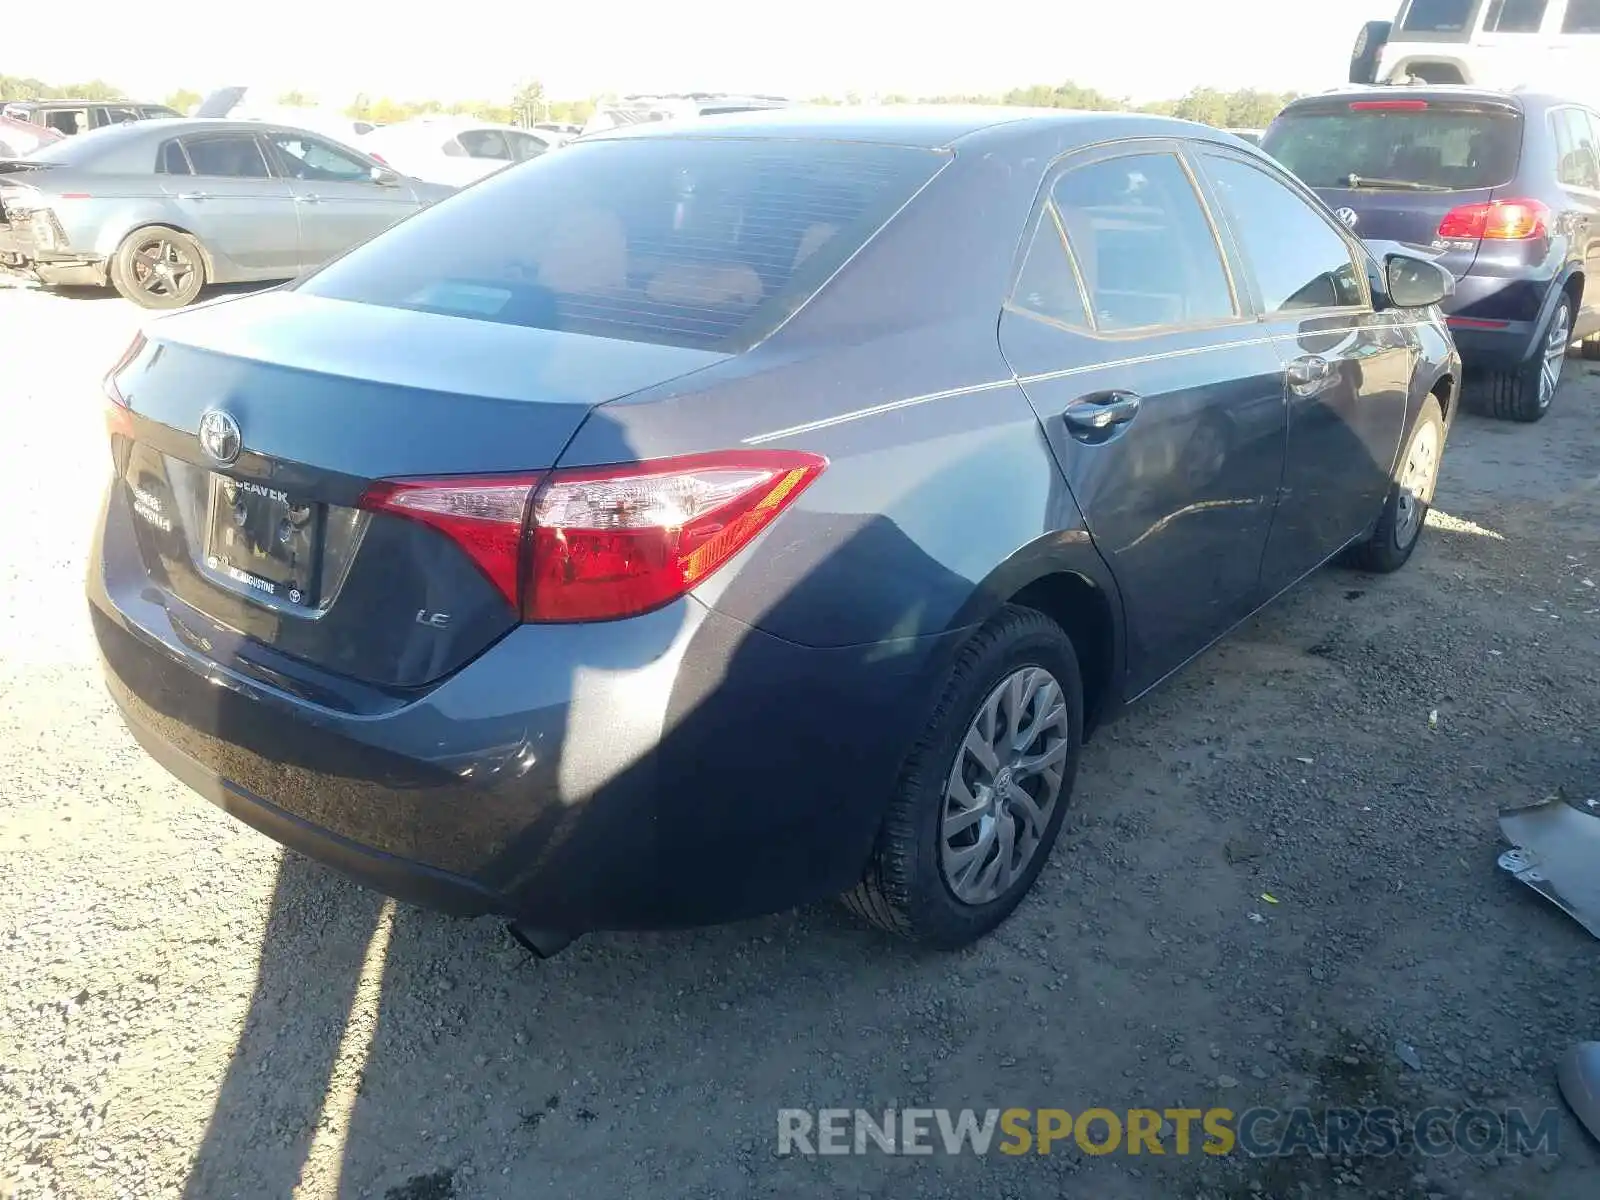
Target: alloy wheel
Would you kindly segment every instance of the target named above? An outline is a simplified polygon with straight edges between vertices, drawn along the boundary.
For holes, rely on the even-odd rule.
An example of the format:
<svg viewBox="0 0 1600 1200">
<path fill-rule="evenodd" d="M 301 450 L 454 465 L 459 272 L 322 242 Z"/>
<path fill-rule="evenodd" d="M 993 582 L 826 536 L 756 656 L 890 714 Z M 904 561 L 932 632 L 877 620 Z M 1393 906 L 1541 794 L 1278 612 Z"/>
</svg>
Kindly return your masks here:
<svg viewBox="0 0 1600 1200">
<path fill-rule="evenodd" d="M 1544 409 L 1549 407 L 1561 380 L 1572 333 L 1570 312 L 1566 304 L 1561 304 L 1554 315 L 1545 345 L 1539 380 L 1539 408 Z"/>
<path fill-rule="evenodd" d="M 134 250 L 132 257 L 132 272 L 135 284 L 141 292 L 156 298 L 174 298 L 185 293 L 199 267 L 186 250 L 167 238 L 158 237 L 142 243 Z"/>
</svg>

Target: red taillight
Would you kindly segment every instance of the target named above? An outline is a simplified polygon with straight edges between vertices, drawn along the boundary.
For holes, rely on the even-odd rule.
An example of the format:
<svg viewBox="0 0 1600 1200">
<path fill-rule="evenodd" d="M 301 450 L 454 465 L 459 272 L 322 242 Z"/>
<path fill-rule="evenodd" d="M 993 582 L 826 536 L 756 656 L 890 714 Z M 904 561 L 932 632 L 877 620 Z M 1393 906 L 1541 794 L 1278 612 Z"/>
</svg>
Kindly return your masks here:
<svg viewBox="0 0 1600 1200">
<path fill-rule="evenodd" d="M 820 456 L 784 451 L 749 451 L 706 454 L 619 467 L 553 472 L 535 499 L 531 529 L 532 551 L 523 608 L 525 619 L 532 621 L 578 621 L 616 618 L 654 609 L 696 587 L 744 547 L 801 493 L 828 464 Z"/>
<path fill-rule="evenodd" d="M 538 482 L 538 476 L 385 481 L 370 485 L 360 502 L 360 507 L 405 517 L 438 530 L 457 544 L 469 556 L 514 608 L 518 604 L 523 533 L 530 497 Z"/>
<path fill-rule="evenodd" d="M 1426 110 L 1429 106 L 1429 102 L 1421 99 L 1405 99 L 1401 100 L 1380 100 L 1354 101 L 1349 104 L 1350 111 L 1417 111 Z"/>
<path fill-rule="evenodd" d="M 553 471 L 543 476 L 384 482 L 369 487 L 361 507 L 412 519 L 442 532 L 460 546 L 528 622 L 604 621 L 645 612 L 679 597 L 708 578 L 781 513 L 828 464 L 817 455 L 782 451 L 750 451 L 705 454 L 611 467 Z"/>
<path fill-rule="evenodd" d="M 1550 209 L 1540 201 L 1532 199 L 1510 199 L 1457 207 L 1446 214 L 1440 224 L 1437 236 L 1443 240 L 1530 240 L 1548 236 Z"/>
</svg>

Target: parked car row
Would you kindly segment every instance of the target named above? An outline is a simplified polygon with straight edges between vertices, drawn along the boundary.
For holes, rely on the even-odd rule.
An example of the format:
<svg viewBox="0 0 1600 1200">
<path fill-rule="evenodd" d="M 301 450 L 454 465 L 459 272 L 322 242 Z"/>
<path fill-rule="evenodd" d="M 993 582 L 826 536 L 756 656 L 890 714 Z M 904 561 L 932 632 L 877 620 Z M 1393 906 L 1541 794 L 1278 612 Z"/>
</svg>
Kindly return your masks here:
<svg viewBox="0 0 1600 1200">
<path fill-rule="evenodd" d="M 246 823 L 389 894 L 459 913 L 499 913 L 541 954 L 588 930 L 673 926 L 748 917 L 835 894 L 882 928 L 943 948 L 968 943 L 1002 922 L 1032 886 L 1063 826 L 1083 740 L 1287 587 L 1334 558 L 1380 573 L 1401 569 L 1418 546 L 1460 394 L 1461 364 L 1439 308 L 1453 279 L 1431 256 L 1365 244 L 1282 165 L 1228 133 L 1154 116 L 932 107 L 870 112 L 845 108 L 642 123 L 586 138 L 465 188 L 285 287 L 151 320 L 107 378 L 114 470 L 94 545 L 87 596 L 110 690 L 138 741 L 175 775 Z M 261 130 L 241 138 L 289 185 L 295 152 Z"/>
</svg>

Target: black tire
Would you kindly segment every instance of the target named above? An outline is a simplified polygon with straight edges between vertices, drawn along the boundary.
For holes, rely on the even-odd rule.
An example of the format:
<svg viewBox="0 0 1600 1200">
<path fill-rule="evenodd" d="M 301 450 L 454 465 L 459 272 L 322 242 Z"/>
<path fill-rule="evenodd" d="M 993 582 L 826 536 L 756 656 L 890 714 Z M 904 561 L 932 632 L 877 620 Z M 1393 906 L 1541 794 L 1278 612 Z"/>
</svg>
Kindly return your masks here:
<svg viewBox="0 0 1600 1200">
<path fill-rule="evenodd" d="M 1374 84 L 1376 80 L 1379 57 L 1392 32 L 1392 21 L 1369 21 L 1364 25 L 1353 46 L 1349 72 L 1349 82 L 1356 84 Z"/>
<path fill-rule="evenodd" d="M 1350 548 L 1342 559 L 1345 565 L 1374 574 L 1384 574 L 1396 572 L 1408 562 L 1420 540 L 1432 499 L 1431 483 L 1426 497 L 1410 500 L 1416 509 L 1414 520 L 1402 519 L 1402 482 L 1408 463 L 1424 427 L 1431 427 L 1435 445 L 1434 470 L 1436 480 L 1437 464 L 1444 448 L 1445 432 L 1442 411 L 1438 399 L 1430 394 L 1424 402 L 1416 420 L 1408 434 L 1377 526 L 1369 539 Z"/>
<path fill-rule="evenodd" d="M 970 944 L 999 925 L 1017 907 L 1049 857 L 1069 804 L 1082 741 L 1083 705 L 1081 674 L 1072 642 L 1057 624 L 1031 608 L 1005 607 L 973 636 L 959 655 L 920 738 L 907 757 L 864 879 L 841 899 L 850 910 L 884 930 L 937 949 L 954 949 Z M 940 855 L 946 784 L 956 764 L 958 751 L 985 700 L 1010 675 L 1027 666 L 1044 667 L 1060 685 L 1068 726 L 1061 788 L 1036 849 L 1008 887 L 990 902 L 973 906 L 958 899 L 945 877 Z"/>
<path fill-rule="evenodd" d="M 1570 330 L 1572 322 L 1572 305 L 1570 297 L 1563 293 L 1536 340 L 1532 355 L 1528 360 L 1510 369 L 1485 371 L 1481 381 L 1478 404 L 1474 406 L 1497 419 L 1529 423 L 1540 421 L 1548 412 L 1555 396 L 1555 390 L 1545 393 L 1540 384 L 1545 361 L 1545 347 L 1559 320 Z"/>
<path fill-rule="evenodd" d="M 199 243 L 190 235 L 166 226 L 147 226 L 132 232 L 126 237 L 110 260 L 109 280 L 120 295 L 142 308 L 159 310 L 182 308 L 194 302 L 207 282 L 205 257 Z"/>
<path fill-rule="evenodd" d="M 1589 361 L 1600 361 L 1600 334 L 1595 334 L 1584 338 L 1580 344 L 1582 358 Z"/>
</svg>

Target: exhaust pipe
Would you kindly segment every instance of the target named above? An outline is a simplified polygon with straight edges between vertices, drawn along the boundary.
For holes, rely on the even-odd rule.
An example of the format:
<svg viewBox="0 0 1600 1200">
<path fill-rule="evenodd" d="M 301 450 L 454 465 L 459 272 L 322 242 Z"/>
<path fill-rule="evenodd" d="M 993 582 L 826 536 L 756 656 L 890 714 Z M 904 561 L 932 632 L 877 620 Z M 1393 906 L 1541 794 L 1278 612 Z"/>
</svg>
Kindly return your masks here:
<svg viewBox="0 0 1600 1200">
<path fill-rule="evenodd" d="M 506 922 L 506 928 L 510 935 L 536 958 L 542 960 L 552 958 L 575 940 L 575 935 L 563 931 L 534 927 L 516 921 Z"/>
</svg>

